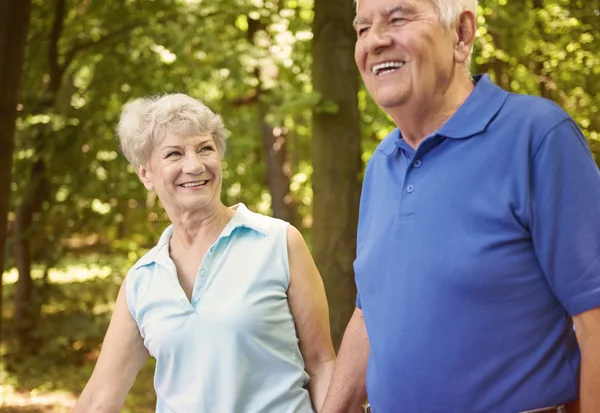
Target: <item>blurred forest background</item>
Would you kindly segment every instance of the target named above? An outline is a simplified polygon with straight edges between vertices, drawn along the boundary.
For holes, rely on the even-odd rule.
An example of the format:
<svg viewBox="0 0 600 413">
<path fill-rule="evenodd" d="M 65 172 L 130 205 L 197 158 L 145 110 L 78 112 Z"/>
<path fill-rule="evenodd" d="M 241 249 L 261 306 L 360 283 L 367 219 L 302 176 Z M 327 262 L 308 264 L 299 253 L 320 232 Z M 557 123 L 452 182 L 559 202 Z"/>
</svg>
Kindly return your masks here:
<svg viewBox="0 0 600 413">
<path fill-rule="evenodd" d="M 360 83 L 353 59 L 354 33 L 350 24 L 355 14 L 351 0 L 0 0 L 0 253 L 0 412 L 68 412 L 88 378 L 95 362 L 119 286 L 129 266 L 154 244 L 168 221 L 154 197 L 146 192 L 118 149 L 114 131 L 122 105 L 135 97 L 166 92 L 184 92 L 201 99 L 222 115 L 231 134 L 224 169 L 223 201 L 227 204 L 244 202 L 252 209 L 289 220 L 304 232 L 327 286 L 334 338 L 337 345 L 355 302 L 352 266 L 362 171 L 377 144 L 394 126 L 373 103 Z M 496 83 L 511 91 L 548 97 L 567 110 L 580 125 L 596 157 L 600 158 L 600 0 L 479 0 L 478 33 L 472 68 L 474 73 L 488 72 Z M 153 363 L 148 361 L 128 398 L 125 412 L 151 412 L 155 401 L 152 386 Z"/>
</svg>

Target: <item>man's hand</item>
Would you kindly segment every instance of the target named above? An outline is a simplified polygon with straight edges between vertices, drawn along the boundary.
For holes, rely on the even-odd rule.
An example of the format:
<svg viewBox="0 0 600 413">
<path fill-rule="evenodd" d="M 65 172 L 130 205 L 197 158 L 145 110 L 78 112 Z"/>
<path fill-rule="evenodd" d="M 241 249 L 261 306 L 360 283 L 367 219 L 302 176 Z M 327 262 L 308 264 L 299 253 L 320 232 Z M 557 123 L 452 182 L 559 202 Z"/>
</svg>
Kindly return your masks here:
<svg viewBox="0 0 600 413">
<path fill-rule="evenodd" d="M 323 408 L 322 413 L 364 413 L 363 406 L 367 398 L 365 381 L 368 357 L 370 347 L 362 311 L 357 307 L 345 331 L 333 376 Z"/>
</svg>

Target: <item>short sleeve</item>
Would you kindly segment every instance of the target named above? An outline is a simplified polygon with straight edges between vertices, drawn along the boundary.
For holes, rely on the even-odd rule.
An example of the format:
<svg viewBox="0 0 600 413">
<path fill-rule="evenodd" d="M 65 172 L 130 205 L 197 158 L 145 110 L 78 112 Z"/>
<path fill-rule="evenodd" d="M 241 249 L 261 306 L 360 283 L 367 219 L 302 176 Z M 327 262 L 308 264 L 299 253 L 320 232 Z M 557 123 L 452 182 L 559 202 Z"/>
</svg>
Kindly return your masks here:
<svg viewBox="0 0 600 413">
<path fill-rule="evenodd" d="M 536 254 L 549 284 L 555 295 L 570 315 L 575 315 L 596 307 L 600 306 L 600 173 L 583 135 L 573 120 L 569 118 L 559 123 L 544 136 L 534 150 L 531 166 L 531 202 L 532 214 L 531 231 Z"/>
<path fill-rule="evenodd" d="M 125 283 L 126 300 L 128 308 L 133 318 L 137 322 L 137 312 L 135 311 L 136 293 L 135 281 L 136 275 L 136 271 L 135 267 L 129 270 L 123 282 Z"/>
</svg>

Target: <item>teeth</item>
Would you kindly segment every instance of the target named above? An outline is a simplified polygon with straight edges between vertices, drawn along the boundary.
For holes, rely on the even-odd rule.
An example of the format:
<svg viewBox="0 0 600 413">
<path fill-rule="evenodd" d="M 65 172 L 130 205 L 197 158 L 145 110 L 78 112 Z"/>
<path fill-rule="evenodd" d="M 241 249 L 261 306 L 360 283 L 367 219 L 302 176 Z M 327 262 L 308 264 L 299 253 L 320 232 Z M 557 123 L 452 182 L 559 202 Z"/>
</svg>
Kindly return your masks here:
<svg viewBox="0 0 600 413">
<path fill-rule="evenodd" d="M 196 187 L 201 186 L 207 183 L 207 182 L 205 179 L 204 181 L 194 182 L 185 183 L 181 185 L 181 186 L 185 188 Z"/>
<path fill-rule="evenodd" d="M 372 73 L 376 75 L 386 74 L 404 66 L 404 62 L 387 62 L 379 64 L 378 64 L 372 67 Z"/>
</svg>

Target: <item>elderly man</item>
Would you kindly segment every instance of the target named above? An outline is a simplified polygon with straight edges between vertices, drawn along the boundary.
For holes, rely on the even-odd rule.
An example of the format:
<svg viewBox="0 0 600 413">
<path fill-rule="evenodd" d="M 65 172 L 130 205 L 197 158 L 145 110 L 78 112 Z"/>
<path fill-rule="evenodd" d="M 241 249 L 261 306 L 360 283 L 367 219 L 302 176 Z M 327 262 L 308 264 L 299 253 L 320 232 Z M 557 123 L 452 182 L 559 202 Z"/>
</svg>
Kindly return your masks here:
<svg viewBox="0 0 600 413">
<path fill-rule="evenodd" d="M 551 101 L 509 93 L 495 86 L 487 75 L 470 78 L 468 66 L 476 29 L 476 0 L 359 0 L 357 7 L 355 60 L 370 95 L 399 127 L 382 141 L 367 167 L 361 199 L 355 274 L 358 293 L 356 309 L 346 331 L 324 409 L 328 413 L 359 413 L 368 396 L 373 413 L 467 413 L 566 412 L 600 413 L 600 174 L 582 134 L 572 119 Z"/>
</svg>

